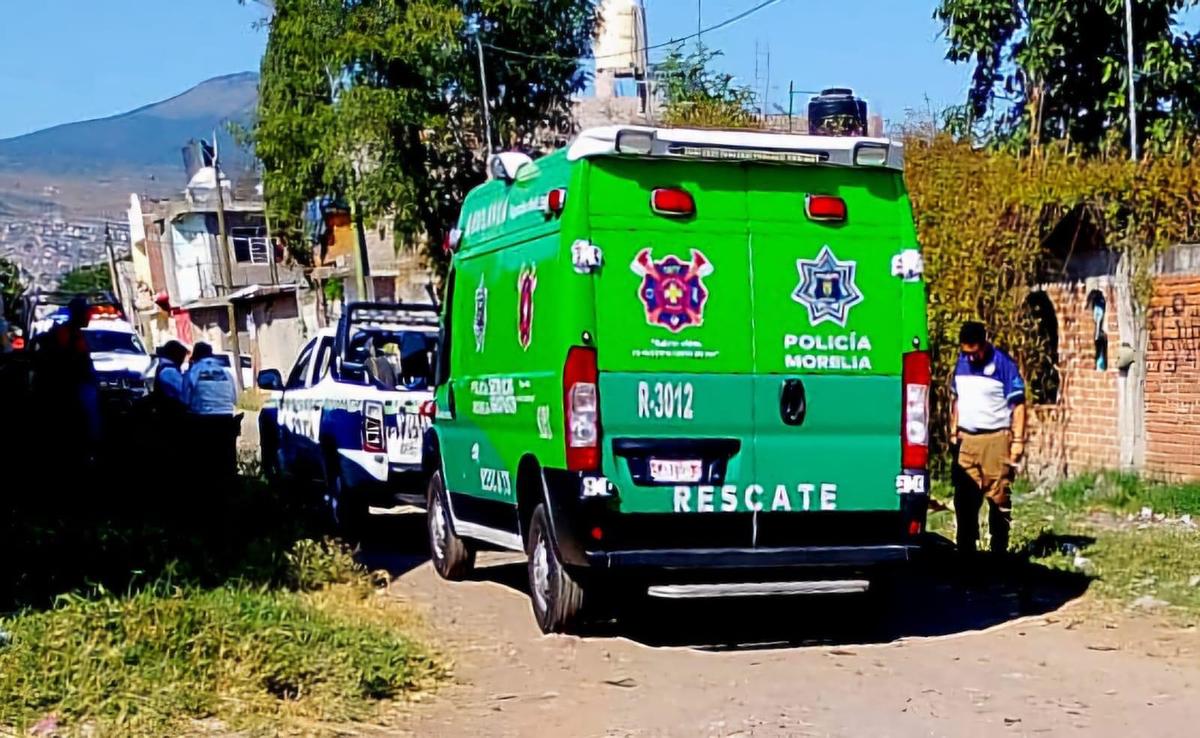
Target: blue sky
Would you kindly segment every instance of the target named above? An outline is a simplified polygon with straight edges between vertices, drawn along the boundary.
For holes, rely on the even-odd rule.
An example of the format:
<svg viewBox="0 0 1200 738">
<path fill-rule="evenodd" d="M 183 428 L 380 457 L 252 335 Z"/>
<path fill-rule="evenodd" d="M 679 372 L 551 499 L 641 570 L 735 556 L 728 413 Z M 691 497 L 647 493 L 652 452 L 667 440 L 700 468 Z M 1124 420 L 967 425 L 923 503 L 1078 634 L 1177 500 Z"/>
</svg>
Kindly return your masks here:
<svg viewBox="0 0 1200 738">
<path fill-rule="evenodd" d="M 264 13 L 256 6 L 241 7 L 236 0 L 5 0 L 0 27 L 0 139 L 52 125 L 124 112 L 177 94 L 208 78 L 238 71 L 257 70 L 267 34 L 251 27 Z"/>
<path fill-rule="evenodd" d="M 937 110 L 964 99 L 971 70 L 944 61 L 945 45 L 932 18 L 933 0 L 782 0 L 735 24 L 703 36 L 705 46 L 719 48 L 725 54 L 716 64 L 761 93 L 767 84 L 767 52 L 771 53 L 768 103 L 786 108 L 789 79 L 798 90 L 813 90 L 834 86 L 849 86 L 868 101 L 871 110 L 894 120 L 903 120 L 907 108 L 925 108 L 927 96 Z M 761 0 L 645 0 L 651 44 L 696 33 L 698 8 L 702 25 L 706 28 L 758 4 Z M 796 110 L 804 110 L 808 95 L 796 95 Z"/>
<path fill-rule="evenodd" d="M 234 0 L 7 0 L 0 39 L 0 139 L 60 123 L 115 114 L 175 95 L 206 79 L 223 74 L 257 69 L 267 34 L 252 27 L 264 12 L 252 3 L 244 8 Z M 788 80 L 804 91 L 834 85 L 852 87 L 889 120 L 903 120 L 907 109 L 943 106 L 963 100 L 970 69 L 943 61 L 944 45 L 931 18 L 934 0 L 783 0 L 733 26 L 704 36 L 704 43 L 726 52 L 719 64 L 747 84 L 766 83 L 766 51 L 770 52 L 770 100 L 786 107 Z M 695 33 L 698 5 L 706 27 L 755 5 L 759 0 L 645 0 L 652 44 Z M 1200 13 L 1191 14 L 1189 26 L 1200 27 Z M 807 97 L 797 96 L 800 110 Z M 759 72 L 755 75 L 756 43 Z"/>
</svg>

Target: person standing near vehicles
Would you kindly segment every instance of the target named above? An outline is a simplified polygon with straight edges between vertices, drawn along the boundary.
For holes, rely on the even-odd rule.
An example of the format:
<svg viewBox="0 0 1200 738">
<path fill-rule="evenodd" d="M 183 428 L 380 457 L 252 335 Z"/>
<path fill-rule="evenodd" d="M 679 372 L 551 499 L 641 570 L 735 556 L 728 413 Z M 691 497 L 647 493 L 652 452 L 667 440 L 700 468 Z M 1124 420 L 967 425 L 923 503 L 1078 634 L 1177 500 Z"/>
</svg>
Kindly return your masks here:
<svg viewBox="0 0 1200 738">
<path fill-rule="evenodd" d="M 89 348 L 83 330 L 90 323 L 89 306 L 85 298 L 75 297 L 68 303 L 66 320 L 38 338 L 35 348 L 34 387 L 39 406 L 50 411 L 44 416 L 53 423 L 63 423 L 58 432 L 66 431 L 70 438 L 68 444 L 86 460 L 91 457 L 100 439 L 99 387 Z"/>
<path fill-rule="evenodd" d="M 230 371 L 215 358 L 211 345 L 200 341 L 194 346 L 190 365 L 183 379 L 182 400 L 190 414 L 201 416 L 232 416 L 237 402 L 236 390 Z"/>
<path fill-rule="evenodd" d="M 995 555 L 1007 552 L 1011 522 L 1010 486 L 1015 472 L 1024 455 L 1026 426 L 1025 385 L 1015 361 L 1008 354 L 989 343 L 985 325 L 970 320 L 960 327 L 960 352 L 953 378 L 950 441 L 952 447 L 957 447 L 955 477 L 956 543 L 961 554 L 974 554 L 979 536 L 978 519 L 982 501 L 986 499 L 989 506 L 990 551 Z"/>
<path fill-rule="evenodd" d="M 155 351 L 159 361 L 155 372 L 154 395 L 158 408 L 164 412 L 183 408 L 183 396 L 184 376 L 182 372 L 182 366 L 188 355 L 188 349 L 178 341 L 172 339 Z"/>
<path fill-rule="evenodd" d="M 199 341 L 193 348 L 191 362 L 184 377 L 182 399 L 187 411 L 187 422 L 195 448 L 202 456 L 216 463 L 206 466 L 206 476 L 230 479 L 236 475 L 236 439 L 240 430 L 234 418 L 237 395 L 231 371 L 214 357 L 211 345 Z"/>
</svg>

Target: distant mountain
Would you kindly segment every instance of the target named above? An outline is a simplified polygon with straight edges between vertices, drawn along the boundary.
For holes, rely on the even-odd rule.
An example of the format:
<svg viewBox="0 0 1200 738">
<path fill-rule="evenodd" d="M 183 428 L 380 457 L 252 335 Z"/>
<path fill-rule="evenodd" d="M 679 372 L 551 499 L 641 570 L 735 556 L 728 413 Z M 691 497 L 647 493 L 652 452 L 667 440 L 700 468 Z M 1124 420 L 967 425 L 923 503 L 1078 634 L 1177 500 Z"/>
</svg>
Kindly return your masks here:
<svg viewBox="0 0 1200 738">
<path fill-rule="evenodd" d="M 181 149 L 190 138 L 209 138 L 217 129 L 224 167 L 231 172 L 245 164 L 246 154 L 237 149 L 227 131 L 227 122 L 248 123 L 257 104 L 258 74 L 246 72 L 211 79 L 173 98 L 113 117 L 67 124 L 0 141 L 0 171 L 27 172 L 70 177 L 121 176 L 140 178 L 174 172 L 182 183 L 184 177 Z"/>
</svg>

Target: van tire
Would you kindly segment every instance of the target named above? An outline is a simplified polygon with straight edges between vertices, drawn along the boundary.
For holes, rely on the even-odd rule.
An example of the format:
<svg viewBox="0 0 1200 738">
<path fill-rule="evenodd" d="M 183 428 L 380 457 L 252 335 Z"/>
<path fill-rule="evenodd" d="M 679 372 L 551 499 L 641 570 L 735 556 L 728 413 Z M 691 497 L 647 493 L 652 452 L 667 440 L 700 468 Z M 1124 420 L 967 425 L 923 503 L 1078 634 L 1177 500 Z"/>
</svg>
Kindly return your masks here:
<svg viewBox="0 0 1200 738">
<path fill-rule="evenodd" d="M 583 618 L 585 598 L 584 589 L 570 574 L 562 563 L 552 539 L 548 517 L 544 503 L 539 503 L 531 516 L 527 545 L 530 597 L 536 620 L 543 633 L 567 633 L 576 632 Z"/>
<path fill-rule="evenodd" d="M 441 578 L 451 581 L 459 581 L 465 579 L 473 572 L 476 558 L 475 549 L 455 533 L 450 513 L 449 503 L 441 470 L 437 470 L 431 477 L 427 489 L 427 524 L 430 558 L 435 570 Z"/>
</svg>

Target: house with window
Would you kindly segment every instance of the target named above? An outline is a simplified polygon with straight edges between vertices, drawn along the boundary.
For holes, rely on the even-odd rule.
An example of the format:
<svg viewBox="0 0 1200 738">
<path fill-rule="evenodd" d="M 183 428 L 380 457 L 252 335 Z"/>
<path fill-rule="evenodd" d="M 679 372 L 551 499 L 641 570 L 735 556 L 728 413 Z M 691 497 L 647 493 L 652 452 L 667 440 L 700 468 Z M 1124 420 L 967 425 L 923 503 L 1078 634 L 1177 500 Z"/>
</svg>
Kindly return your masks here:
<svg viewBox="0 0 1200 738">
<path fill-rule="evenodd" d="M 159 345 L 173 338 L 190 345 L 205 340 L 220 352 L 232 352 L 231 316 L 235 324 L 241 353 L 255 368 L 290 366 L 309 329 L 302 316 L 300 291 L 304 283 L 302 267 L 287 259 L 283 244 L 270 236 L 263 200 L 259 191 L 239 192 L 223 176 L 220 183 L 223 202 L 218 202 L 215 169 L 208 166 L 197 171 L 180 197 L 155 202 L 132 195 L 129 215 L 139 320 L 150 344 Z M 218 204 L 223 204 L 227 240 L 220 239 Z"/>
</svg>

